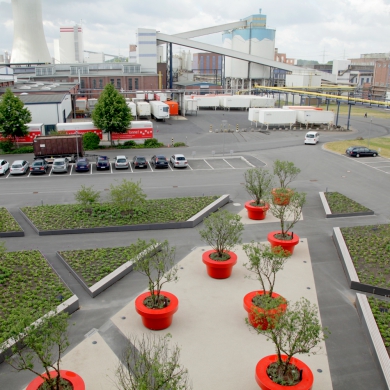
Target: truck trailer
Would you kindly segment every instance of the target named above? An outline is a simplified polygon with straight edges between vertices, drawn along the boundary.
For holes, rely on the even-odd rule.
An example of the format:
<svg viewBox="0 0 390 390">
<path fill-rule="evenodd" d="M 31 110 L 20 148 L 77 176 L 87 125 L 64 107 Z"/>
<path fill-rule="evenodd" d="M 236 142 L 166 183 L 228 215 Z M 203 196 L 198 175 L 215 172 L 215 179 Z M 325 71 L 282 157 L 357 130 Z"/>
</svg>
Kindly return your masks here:
<svg viewBox="0 0 390 390">
<path fill-rule="evenodd" d="M 70 158 L 71 162 L 77 160 L 77 156 L 82 157 L 84 156 L 84 153 L 82 141 L 82 135 L 64 135 L 62 136 L 39 136 L 34 139 L 33 146 L 35 159 L 39 158 L 44 159 L 51 163 L 54 158 L 65 157 Z"/>
<path fill-rule="evenodd" d="M 170 114 L 169 111 L 169 106 L 163 102 L 154 100 L 149 102 L 151 111 L 151 115 L 156 119 L 163 119 L 161 120 L 169 119 Z"/>
</svg>

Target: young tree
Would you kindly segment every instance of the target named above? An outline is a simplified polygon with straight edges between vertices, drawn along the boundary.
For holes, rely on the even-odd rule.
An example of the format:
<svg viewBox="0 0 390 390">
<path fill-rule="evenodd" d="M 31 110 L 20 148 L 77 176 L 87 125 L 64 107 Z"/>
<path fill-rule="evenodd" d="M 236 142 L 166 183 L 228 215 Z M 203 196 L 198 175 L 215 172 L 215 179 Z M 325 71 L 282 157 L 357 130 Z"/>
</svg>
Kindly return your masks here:
<svg viewBox="0 0 390 390">
<path fill-rule="evenodd" d="M 9 88 L 7 88 L 6 92 L 1 96 L 0 101 L 0 132 L 3 137 L 10 139 L 15 142 L 16 137 L 24 136 L 28 134 L 28 126 L 25 124 L 31 122 L 31 114 L 29 110 L 24 107 L 24 103 L 17 97 L 15 96 Z"/>
<path fill-rule="evenodd" d="M 69 345 L 67 336 L 68 318 L 68 313 L 55 313 L 53 310 L 46 314 L 51 309 L 45 308 L 41 309 L 42 316 L 38 321 L 34 321 L 34 317 L 26 310 L 22 310 L 15 315 L 14 328 L 10 329 L 11 337 L 16 340 L 23 339 L 23 343 L 25 347 L 21 349 L 19 345 L 16 344 L 12 347 L 13 357 L 7 359 L 8 364 L 18 371 L 22 371 L 27 370 L 42 378 L 44 382 L 49 390 L 61 390 L 60 384 L 62 381 L 60 374 L 60 362 L 63 354 Z M 47 378 L 41 374 L 40 369 L 35 369 L 35 362 L 37 358 L 44 369 Z M 50 375 L 51 370 L 56 371 L 56 376 Z M 6 342 L 0 346 L 5 347 Z"/>
<path fill-rule="evenodd" d="M 95 191 L 93 190 L 93 186 L 87 187 L 83 185 L 82 185 L 80 190 L 78 190 L 75 194 L 75 200 L 84 207 L 85 211 L 90 206 L 95 203 L 99 203 L 98 202 L 100 198 L 100 193 L 99 191 Z"/>
<path fill-rule="evenodd" d="M 279 179 L 280 184 L 280 188 L 286 189 L 289 184 L 294 180 L 301 171 L 299 168 L 295 166 L 293 162 L 277 160 L 275 160 L 273 167 L 273 172 Z"/>
<path fill-rule="evenodd" d="M 128 338 L 128 343 L 125 349 L 123 360 L 124 364 L 119 365 L 116 373 L 118 380 L 117 388 L 121 390 L 189 390 L 192 388 L 189 380 L 188 371 L 179 363 L 180 351 L 178 345 L 169 346 L 169 340 L 172 336 L 168 334 L 164 336 L 148 335 L 143 334 L 141 339 L 134 336 Z"/>
<path fill-rule="evenodd" d="M 98 135 L 94 133 L 90 132 L 88 132 L 83 134 L 82 141 L 84 149 L 85 150 L 94 150 L 98 149 L 100 143 L 100 139 Z"/>
<path fill-rule="evenodd" d="M 112 84 L 107 84 L 104 89 L 99 98 L 92 113 L 92 119 L 95 126 L 103 131 L 110 134 L 111 144 L 113 144 L 112 133 L 125 133 L 129 127 L 132 120 L 132 116 L 130 108 L 127 106 L 125 98 L 118 92 Z"/>
<path fill-rule="evenodd" d="M 127 212 L 131 212 L 136 207 L 144 202 L 146 198 L 146 195 L 143 191 L 140 185 L 141 181 L 135 182 L 123 179 L 120 185 L 115 186 L 111 184 L 110 189 L 110 197 L 112 202 L 120 209 Z"/>
<path fill-rule="evenodd" d="M 266 203 L 266 201 L 269 197 L 273 182 L 273 177 L 268 171 L 263 168 L 257 168 L 252 168 L 248 170 L 244 173 L 245 183 L 245 189 L 254 200 L 255 206 L 264 206 Z"/>
</svg>

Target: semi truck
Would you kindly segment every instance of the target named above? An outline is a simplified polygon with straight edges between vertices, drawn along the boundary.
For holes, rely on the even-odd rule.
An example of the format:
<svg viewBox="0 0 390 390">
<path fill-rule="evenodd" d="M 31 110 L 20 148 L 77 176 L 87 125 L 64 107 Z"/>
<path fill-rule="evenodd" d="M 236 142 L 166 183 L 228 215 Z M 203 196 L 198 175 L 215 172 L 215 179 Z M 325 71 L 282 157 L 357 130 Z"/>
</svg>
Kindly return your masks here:
<svg viewBox="0 0 390 390">
<path fill-rule="evenodd" d="M 82 141 L 82 135 L 65 135 L 61 136 L 37 136 L 34 140 L 33 144 L 34 154 L 34 159 L 44 159 L 48 162 L 52 162 L 54 158 L 65 157 L 69 158 L 72 161 L 76 161 L 77 156 L 82 157 L 84 156 L 84 153 Z"/>
</svg>

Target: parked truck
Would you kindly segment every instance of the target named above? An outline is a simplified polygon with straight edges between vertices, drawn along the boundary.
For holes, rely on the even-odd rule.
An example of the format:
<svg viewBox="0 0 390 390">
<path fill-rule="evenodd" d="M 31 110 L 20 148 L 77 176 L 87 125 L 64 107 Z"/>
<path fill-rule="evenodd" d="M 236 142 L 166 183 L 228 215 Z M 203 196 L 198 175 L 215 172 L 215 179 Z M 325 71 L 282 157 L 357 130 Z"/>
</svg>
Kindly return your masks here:
<svg viewBox="0 0 390 390">
<path fill-rule="evenodd" d="M 84 153 L 82 141 L 82 135 L 64 135 L 62 136 L 39 136 L 34 139 L 33 146 L 35 159 L 44 159 L 48 162 L 52 162 L 54 158 L 65 157 L 69 158 L 72 161 L 76 161 L 77 156 L 82 157 L 84 156 Z"/>
<path fill-rule="evenodd" d="M 170 114 L 169 111 L 169 107 L 166 103 L 159 101 L 150 101 L 151 115 L 156 119 L 163 119 L 161 120 L 169 119 Z"/>
</svg>

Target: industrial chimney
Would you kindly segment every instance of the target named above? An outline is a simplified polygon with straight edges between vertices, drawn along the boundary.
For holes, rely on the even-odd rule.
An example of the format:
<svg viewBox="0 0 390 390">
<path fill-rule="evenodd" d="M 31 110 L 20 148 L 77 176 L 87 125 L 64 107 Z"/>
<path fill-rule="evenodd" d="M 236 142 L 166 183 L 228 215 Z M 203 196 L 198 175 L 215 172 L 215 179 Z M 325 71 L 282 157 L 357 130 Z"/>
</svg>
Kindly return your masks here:
<svg viewBox="0 0 390 390">
<path fill-rule="evenodd" d="M 41 0 L 12 0 L 13 15 L 14 23 L 14 35 L 13 46 L 11 56 L 11 63 L 35 63 L 39 62 L 44 63 L 50 63 L 52 62 L 45 38 L 43 28 Z"/>
</svg>

